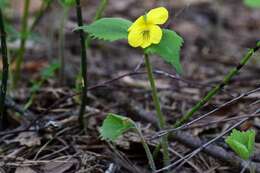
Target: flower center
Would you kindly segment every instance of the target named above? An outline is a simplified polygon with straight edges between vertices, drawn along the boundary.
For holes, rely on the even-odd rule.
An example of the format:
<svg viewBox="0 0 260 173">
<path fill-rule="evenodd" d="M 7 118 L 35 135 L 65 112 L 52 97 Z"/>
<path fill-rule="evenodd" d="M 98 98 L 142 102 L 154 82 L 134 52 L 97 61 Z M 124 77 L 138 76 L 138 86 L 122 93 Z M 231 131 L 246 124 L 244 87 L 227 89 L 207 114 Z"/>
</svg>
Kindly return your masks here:
<svg viewBox="0 0 260 173">
<path fill-rule="evenodd" d="M 149 30 L 144 30 L 142 34 L 143 36 L 144 41 L 145 40 L 149 40 L 150 36 L 150 34 Z"/>
</svg>

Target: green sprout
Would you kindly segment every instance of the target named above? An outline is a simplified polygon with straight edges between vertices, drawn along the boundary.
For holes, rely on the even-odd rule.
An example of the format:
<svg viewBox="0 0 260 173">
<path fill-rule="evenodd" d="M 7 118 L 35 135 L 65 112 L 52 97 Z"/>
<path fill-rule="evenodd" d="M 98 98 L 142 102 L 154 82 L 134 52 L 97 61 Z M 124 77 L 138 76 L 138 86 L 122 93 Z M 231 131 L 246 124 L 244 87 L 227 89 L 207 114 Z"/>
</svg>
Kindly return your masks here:
<svg viewBox="0 0 260 173">
<path fill-rule="evenodd" d="M 66 63 L 65 60 L 65 25 L 67 21 L 69 16 L 69 12 L 72 7 L 75 6 L 76 3 L 75 0 L 59 0 L 59 2 L 62 7 L 62 14 L 60 22 L 59 31 L 59 58 L 61 66 L 59 73 L 59 78 L 61 86 L 62 85 L 64 84 L 65 68 Z"/>
<path fill-rule="evenodd" d="M 49 79 L 54 77 L 56 72 L 60 67 L 60 66 L 59 62 L 53 61 L 50 65 L 42 69 L 40 75 L 40 79 L 30 81 L 32 82 L 32 85 L 30 89 L 30 95 L 29 99 L 25 105 L 24 108 L 24 110 L 28 109 L 32 104 L 35 98 L 37 93 L 41 88 L 45 82 L 49 80 Z"/>
<path fill-rule="evenodd" d="M 141 138 L 141 142 L 144 148 L 149 162 L 150 167 L 154 173 L 156 169 L 154 161 L 150 150 L 142 134 L 140 129 L 137 126 L 134 121 L 129 118 L 123 116 L 110 113 L 109 113 L 103 123 L 100 129 L 100 135 L 103 140 L 114 142 L 116 140 L 122 135 L 126 132 L 132 130 L 136 132 L 139 136 Z"/>
<path fill-rule="evenodd" d="M 225 141 L 234 152 L 240 157 L 244 160 L 249 160 L 252 155 L 254 151 L 255 139 L 256 132 L 253 130 L 248 130 L 244 132 L 233 129 L 232 133 L 227 137 Z"/>
<path fill-rule="evenodd" d="M 244 4 L 249 7 L 254 8 L 260 8 L 260 0 L 244 0 Z"/>
</svg>

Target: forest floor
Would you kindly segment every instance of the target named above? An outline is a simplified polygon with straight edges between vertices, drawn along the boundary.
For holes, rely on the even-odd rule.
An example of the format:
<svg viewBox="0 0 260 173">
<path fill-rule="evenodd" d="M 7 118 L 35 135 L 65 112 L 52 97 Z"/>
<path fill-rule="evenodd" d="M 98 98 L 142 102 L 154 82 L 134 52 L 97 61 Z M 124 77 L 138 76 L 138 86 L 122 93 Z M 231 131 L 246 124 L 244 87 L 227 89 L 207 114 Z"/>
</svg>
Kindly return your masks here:
<svg viewBox="0 0 260 173">
<path fill-rule="evenodd" d="M 29 41 L 26 52 L 26 60 L 23 66 L 22 77 L 18 88 L 9 92 L 7 101 L 9 120 L 8 129 L 0 132 L 0 172 L 31 173 L 56 173 L 83 172 L 90 173 L 137 172 L 144 173 L 149 172 L 146 156 L 139 138 L 136 134 L 131 132 L 127 133 L 113 144 L 100 140 L 99 129 L 105 116 L 110 112 L 127 116 L 140 124 L 144 136 L 154 135 L 158 129 L 149 84 L 144 72 L 142 52 L 133 49 L 124 41 L 109 43 L 101 41 L 93 40 L 87 50 L 88 58 L 88 76 L 89 88 L 88 95 L 89 101 L 87 107 L 88 128 L 86 134 L 81 131 L 77 122 L 79 106 L 79 95 L 75 87 L 75 80 L 80 68 L 80 47 L 78 35 L 72 31 L 76 26 L 76 14 L 73 8 L 70 13 L 68 21 L 65 26 L 65 81 L 62 85 L 57 77 L 48 79 L 37 93 L 31 106 L 25 111 L 23 107 L 30 97 L 32 82 L 39 79 L 39 71 L 58 57 L 57 37 L 61 10 L 55 2 L 52 7 L 47 11 L 34 31 L 39 35 L 38 39 Z M 160 6 L 168 8 L 171 14 L 167 27 L 173 29 L 184 38 L 185 42 L 181 52 L 181 61 L 184 71 L 181 75 L 176 74 L 173 67 L 155 56 L 151 58 L 156 77 L 162 109 L 167 118 L 167 124 L 172 124 L 203 98 L 211 88 L 220 83 L 229 71 L 237 66 L 248 49 L 254 47 L 256 42 L 260 35 L 260 11 L 250 9 L 244 6 L 242 2 L 237 0 L 217 1 L 212 0 L 176 1 L 170 2 L 166 1 L 148 0 L 144 1 L 132 0 L 123 1 L 115 0 L 110 0 L 104 16 L 115 17 L 122 17 L 132 20 L 143 14 L 145 10 Z M 175 161 L 189 153 L 202 144 L 216 137 L 235 123 L 240 120 L 235 118 L 246 115 L 251 115 L 259 109 L 260 91 L 239 99 L 228 106 L 223 107 L 206 118 L 181 131 L 179 137 L 170 140 L 171 162 Z M 252 60 L 232 79 L 230 83 L 197 113 L 194 118 L 198 117 L 245 93 L 260 88 L 260 57 L 257 53 Z M 202 150 L 176 171 L 182 173 L 205 172 L 210 173 L 240 172 L 241 165 L 231 162 L 229 156 L 221 156 Z M 83 16 L 85 23 L 90 23 L 99 1 L 92 1 L 84 4 Z M 238 126 L 242 130 L 252 128 L 258 132 L 260 128 L 260 119 L 256 117 Z M 224 142 L 225 135 L 211 145 L 233 156 L 233 153 Z M 256 149 L 253 160 L 256 164 L 260 164 L 260 136 L 256 135 Z M 158 168 L 162 167 L 162 155 L 158 154 L 156 161 Z M 148 140 L 149 146 L 154 149 L 159 140 Z M 17 17 L 11 22 L 18 26 Z M 189 140 L 182 139 L 187 135 Z M 234 162 L 239 158 L 235 157 Z M 231 122 L 229 118 L 234 118 Z"/>
</svg>

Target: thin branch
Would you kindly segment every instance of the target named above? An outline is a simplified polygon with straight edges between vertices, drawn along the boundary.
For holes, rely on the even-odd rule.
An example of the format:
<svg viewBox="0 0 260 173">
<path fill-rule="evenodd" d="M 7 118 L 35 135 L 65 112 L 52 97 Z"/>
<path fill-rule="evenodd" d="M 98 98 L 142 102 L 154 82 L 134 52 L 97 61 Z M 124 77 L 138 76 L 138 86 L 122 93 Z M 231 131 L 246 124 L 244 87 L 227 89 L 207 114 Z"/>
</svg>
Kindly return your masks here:
<svg viewBox="0 0 260 173">
<path fill-rule="evenodd" d="M 259 41 L 255 44 L 257 45 L 253 48 L 249 49 L 245 56 L 243 57 L 239 64 L 235 68 L 231 69 L 229 73 L 225 76 L 222 82 L 209 91 L 207 95 L 203 98 L 189 111 L 178 121 L 172 126 L 175 127 L 175 128 L 180 126 L 187 122 L 196 112 L 200 109 L 209 101 L 220 91 L 229 83 L 234 76 L 238 74 L 242 67 L 244 67 L 254 54 L 260 47 L 260 41 Z"/>
<path fill-rule="evenodd" d="M 156 171 L 158 173 L 163 171 L 168 170 L 171 168 L 176 167 L 180 162 L 180 166 L 179 164 L 178 168 L 182 166 L 184 164 L 190 159 L 200 152 L 201 151 L 206 148 L 213 143 L 224 136 L 225 135 L 231 131 L 235 128 L 250 119 L 248 118 L 250 117 L 246 117 L 241 120 L 234 125 L 229 128 L 220 134 L 216 137 L 202 145 L 189 154 L 188 154 L 184 157 L 169 165 Z M 253 115 L 257 114 L 255 113 L 251 114 Z"/>
<path fill-rule="evenodd" d="M 239 100 L 252 94 L 260 91 L 260 86 L 259 88 L 252 90 L 248 92 L 242 94 L 237 97 L 234 98 L 229 101 L 224 103 L 218 107 L 211 111 L 206 113 L 207 114 L 200 115 L 195 119 L 191 121 L 176 128 L 173 128 L 161 131 L 154 135 L 152 138 L 157 138 L 172 132 L 175 132 L 179 130 L 183 130 L 188 128 L 191 125 L 201 120 L 218 111 L 223 108 L 228 106 Z"/>
</svg>

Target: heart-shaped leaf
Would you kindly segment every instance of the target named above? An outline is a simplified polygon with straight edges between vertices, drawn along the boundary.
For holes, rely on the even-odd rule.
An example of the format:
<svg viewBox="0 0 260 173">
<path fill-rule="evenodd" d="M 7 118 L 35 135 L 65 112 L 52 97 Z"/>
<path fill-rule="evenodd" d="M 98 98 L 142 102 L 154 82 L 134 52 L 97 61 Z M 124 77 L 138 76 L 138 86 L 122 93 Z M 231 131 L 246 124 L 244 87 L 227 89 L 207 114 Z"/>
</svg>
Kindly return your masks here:
<svg viewBox="0 0 260 173">
<path fill-rule="evenodd" d="M 102 139 L 107 140 L 114 141 L 121 135 L 127 131 L 133 128 L 135 128 L 135 125 L 133 121 L 129 118 L 122 116 L 110 113 L 109 113 L 103 123 L 101 127 L 100 132 Z"/>
</svg>

